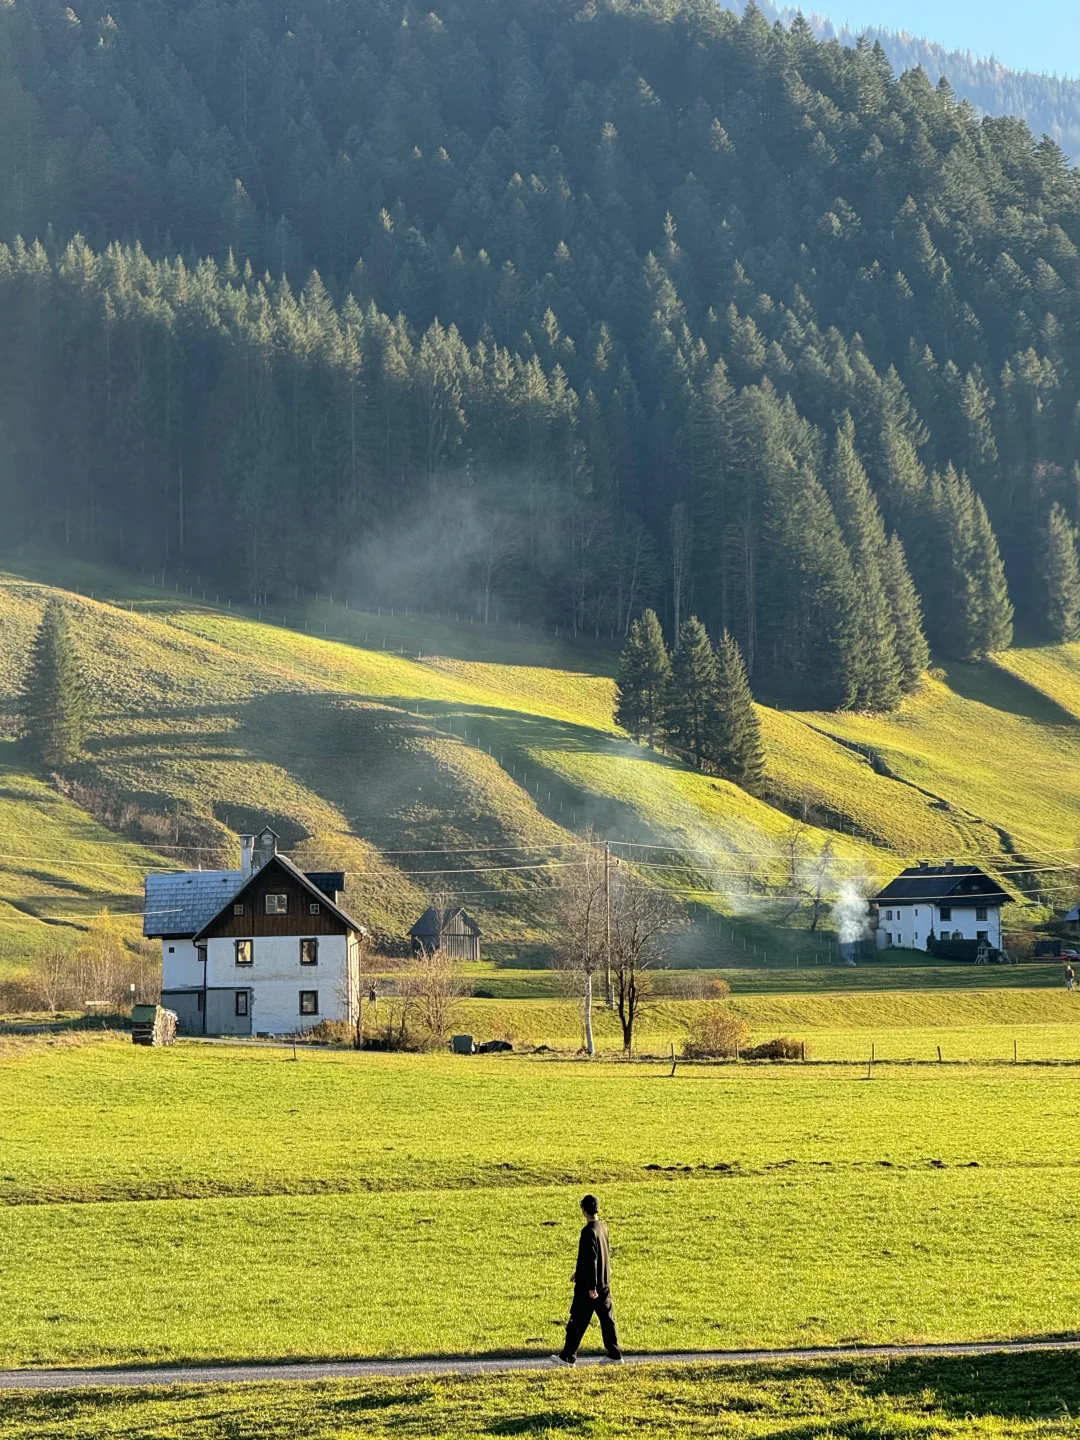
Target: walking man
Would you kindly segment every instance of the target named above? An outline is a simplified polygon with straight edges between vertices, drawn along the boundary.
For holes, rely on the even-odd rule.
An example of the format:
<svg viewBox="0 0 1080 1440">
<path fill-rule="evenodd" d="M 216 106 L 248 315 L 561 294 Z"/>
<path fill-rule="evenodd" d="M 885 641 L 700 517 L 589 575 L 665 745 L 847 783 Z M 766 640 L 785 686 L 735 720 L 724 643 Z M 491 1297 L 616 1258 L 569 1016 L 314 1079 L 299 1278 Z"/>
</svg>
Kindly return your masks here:
<svg viewBox="0 0 1080 1440">
<path fill-rule="evenodd" d="M 561 1352 L 552 1356 L 553 1361 L 573 1366 L 582 1339 L 595 1313 L 599 1321 L 607 1359 L 613 1363 L 621 1363 L 622 1357 L 615 1326 L 610 1288 L 609 1240 L 606 1226 L 598 1217 L 598 1202 L 595 1196 L 588 1194 L 580 1201 L 585 1223 L 580 1234 L 576 1266 L 571 1276 L 574 1287 L 564 1346 Z"/>
</svg>

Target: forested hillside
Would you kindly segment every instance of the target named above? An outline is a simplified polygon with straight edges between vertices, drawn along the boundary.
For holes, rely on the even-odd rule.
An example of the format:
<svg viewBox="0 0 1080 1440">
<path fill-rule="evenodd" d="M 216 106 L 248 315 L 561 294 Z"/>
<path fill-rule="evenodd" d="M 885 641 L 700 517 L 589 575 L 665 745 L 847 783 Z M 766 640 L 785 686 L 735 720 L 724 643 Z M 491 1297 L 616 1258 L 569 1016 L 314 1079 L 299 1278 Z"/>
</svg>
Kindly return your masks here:
<svg viewBox="0 0 1080 1440">
<path fill-rule="evenodd" d="M 1047 133 L 1074 161 L 1080 154 L 1080 78 L 1012 69 L 998 59 L 962 50 L 949 50 L 936 42 L 905 32 L 870 26 L 855 31 L 845 24 L 836 25 L 824 16 L 811 11 L 805 17 L 818 39 L 836 39 L 850 47 L 860 42 L 880 43 L 893 67 L 900 72 L 920 66 L 934 84 L 944 77 L 960 100 L 967 100 L 985 114 L 1017 116 L 1025 120 L 1037 137 Z M 777 7 L 764 0 L 760 7 L 767 20 L 791 24 L 799 13 L 796 7 Z M 731 7 L 741 11 L 741 5 Z"/>
<path fill-rule="evenodd" d="M 757 695 L 811 706 L 891 708 L 915 681 L 927 640 L 942 657 L 973 658 L 1011 643 L 1013 610 L 1029 633 L 1071 639 L 1080 621 L 1077 301 L 1080 183 L 1059 150 L 1010 118 L 981 120 L 918 72 L 895 78 L 880 47 L 847 48 L 694 0 L 578 4 L 576 0 L 462 0 L 441 14 L 376 3 L 94 0 L 75 11 L 51 0 L 12 0 L 0 19 L 0 436 L 6 531 L 56 540 L 130 565 L 196 569 L 229 594 L 267 597 L 333 587 L 371 601 L 421 599 L 610 633 L 652 603 L 671 634 L 690 609 L 740 642 Z"/>
</svg>

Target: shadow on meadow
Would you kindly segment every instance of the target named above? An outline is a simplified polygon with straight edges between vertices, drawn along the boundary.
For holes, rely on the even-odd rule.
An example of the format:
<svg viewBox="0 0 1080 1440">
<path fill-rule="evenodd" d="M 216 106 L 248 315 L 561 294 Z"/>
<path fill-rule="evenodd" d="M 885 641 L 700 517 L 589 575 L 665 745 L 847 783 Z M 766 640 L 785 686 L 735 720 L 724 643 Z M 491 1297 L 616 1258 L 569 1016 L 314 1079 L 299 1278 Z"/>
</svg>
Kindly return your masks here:
<svg viewBox="0 0 1080 1440">
<path fill-rule="evenodd" d="M 943 667 L 946 685 L 959 697 L 1042 725 L 1076 727 L 1080 722 L 1077 716 L 1008 669 L 989 661 L 979 664 L 949 663 Z"/>
</svg>

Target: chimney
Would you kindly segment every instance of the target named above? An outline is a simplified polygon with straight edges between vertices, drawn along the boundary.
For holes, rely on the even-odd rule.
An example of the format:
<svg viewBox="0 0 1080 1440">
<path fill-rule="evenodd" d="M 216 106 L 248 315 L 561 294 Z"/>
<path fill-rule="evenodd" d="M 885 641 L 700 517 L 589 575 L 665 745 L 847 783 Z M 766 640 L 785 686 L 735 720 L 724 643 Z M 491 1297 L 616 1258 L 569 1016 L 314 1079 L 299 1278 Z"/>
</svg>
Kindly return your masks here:
<svg viewBox="0 0 1080 1440">
<path fill-rule="evenodd" d="M 241 851 L 241 860 L 240 871 L 243 876 L 249 876 L 253 869 L 253 849 L 256 838 L 251 834 L 239 834 L 239 839 Z"/>
<path fill-rule="evenodd" d="M 253 858 L 253 869 L 257 870 L 262 868 L 277 852 L 278 836 L 270 827 L 266 827 L 255 839 Z"/>
<path fill-rule="evenodd" d="M 944 863 L 944 869 L 946 873 L 951 873 L 955 862 L 953 858 L 947 858 Z"/>
<path fill-rule="evenodd" d="M 925 859 L 920 859 L 918 863 L 918 868 L 921 870 L 925 870 L 929 868 L 929 862 Z"/>
</svg>

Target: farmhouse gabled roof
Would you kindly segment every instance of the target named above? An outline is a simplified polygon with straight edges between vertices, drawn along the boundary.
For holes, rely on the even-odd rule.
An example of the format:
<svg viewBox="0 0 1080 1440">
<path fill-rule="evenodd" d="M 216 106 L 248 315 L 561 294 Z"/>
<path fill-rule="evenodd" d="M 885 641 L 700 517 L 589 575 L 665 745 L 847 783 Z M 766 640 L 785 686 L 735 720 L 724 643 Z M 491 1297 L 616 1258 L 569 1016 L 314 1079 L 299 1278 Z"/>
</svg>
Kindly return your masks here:
<svg viewBox="0 0 1080 1440">
<path fill-rule="evenodd" d="M 956 901 L 984 901 L 992 905 L 1000 905 L 1013 899 L 1010 894 L 978 867 L 949 865 L 938 866 L 918 865 L 905 870 L 875 896 L 877 903 L 923 901 L 927 902 Z"/>
<path fill-rule="evenodd" d="M 143 934 L 149 938 L 175 938 L 196 936 L 231 904 L 248 882 L 265 870 L 264 866 L 259 870 L 248 872 L 238 870 L 204 871 L 151 874 L 146 877 Z M 302 872 L 285 857 L 278 855 L 273 858 L 279 860 L 311 890 L 352 928 L 363 934 L 363 928 L 336 905 L 335 894 L 344 889 L 344 872 Z"/>
<path fill-rule="evenodd" d="M 448 933 L 480 936 L 482 932 L 476 921 L 460 906 L 449 906 L 441 909 L 430 905 L 414 924 L 409 933 L 411 938 L 424 938 Z"/>
<path fill-rule="evenodd" d="M 203 938 L 207 931 L 252 885 L 261 880 L 274 867 L 278 867 L 294 880 L 348 928 L 360 934 L 367 934 L 365 928 L 336 903 L 315 881 L 286 857 L 280 854 L 275 854 L 261 866 L 243 877 L 243 882 L 218 907 L 194 935 L 195 941 Z"/>
</svg>

